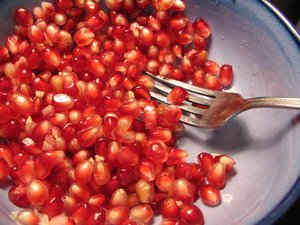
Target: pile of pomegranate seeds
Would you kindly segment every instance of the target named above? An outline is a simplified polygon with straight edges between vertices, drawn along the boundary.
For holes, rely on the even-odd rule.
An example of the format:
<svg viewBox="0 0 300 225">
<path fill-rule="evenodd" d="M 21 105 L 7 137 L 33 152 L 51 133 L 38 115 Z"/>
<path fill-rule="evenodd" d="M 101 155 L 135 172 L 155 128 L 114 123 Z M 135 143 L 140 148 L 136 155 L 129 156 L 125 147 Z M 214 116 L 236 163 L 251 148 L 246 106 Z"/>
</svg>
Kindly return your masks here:
<svg viewBox="0 0 300 225">
<path fill-rule="evenodd" d="M 97 224 L 128 225 L 152 223 L 154 215 L 161 214 L 163 218 L 162 225 L 204 224 L 204 219 L 201 210 L 193 203 L 200 198 L 207 206 L 217 206 L 221 200 L 220 193 L 235 163 L 231 156 L 200 153 L 196 163 L 186 163 L 188 153 L 176 146 L 176 140 L 185 129 L 179 121 L 182 113 L 179 108 L 158 103 L 150 99 L 149 89 L 153 87 L 153 80 L 142 74 L 143 70 L 203 87 L 219 90 L 230 85 L 232 81 L 232 67 L 228 65 L 219 66 L 216 62 L 207 59 L 208 53 L 207 49 L 211 32 L 209 25 L 201 18 L 192 23 L 184 13 L 185 1 L 178 0 L 104 0 L 106 7 L 102 7 L 97 0 L 57 0 L 53 3 L 43 2 L 31 11 L 25 8 L 17 8 L 15 16 L 15 32 L 7 37 L 5 46 L 0 47 L 0 135 L 3 139 L 0 149 L 0 182 L 12 181 L 8 197 L 12 203 L 25 210 L 18 212 L 15 216 L 19 223 L 26 225 L 34 225 L 43 223 L 53 225 L 93 225 Z M 171 103 L 180 104 L 188 94 L 183 88 L 175 88 L 168 96 Z"/>
</svg>

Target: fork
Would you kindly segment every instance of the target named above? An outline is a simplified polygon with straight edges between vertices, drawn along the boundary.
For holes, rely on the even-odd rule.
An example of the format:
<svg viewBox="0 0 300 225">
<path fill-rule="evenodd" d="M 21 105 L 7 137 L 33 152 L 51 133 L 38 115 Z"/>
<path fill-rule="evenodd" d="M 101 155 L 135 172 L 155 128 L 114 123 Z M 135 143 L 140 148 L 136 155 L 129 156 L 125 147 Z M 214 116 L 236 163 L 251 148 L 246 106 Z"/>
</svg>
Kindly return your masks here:
<svg viewBox="0 0 300 225">
<path fill-rule="evenodd" d="M 247 110 L 260 107 L 273 108 L 281 108 L 300 109 L 300 98 L 278 97 L 259 97 L 244 99 L 239 93 L 216 91 L 195 86 L 176 80 L 162 77 L 151 73 L 147 71 L 143 72 L 155 80 L 154 88 L 150 90 L 151 97 L 163 103 L 170 105 L 166 96 L 172 89 L 172 87 L 178 86 L 184 88 L 188 91 L 188 95 L 183 104 L 177 106 L 183 110 L 183 114 L 180 120 L 184 123 L 194 126 L 204 128 L 217 128 L 223 126 L 231 119 L 240 113 Z M 201 107 L 194 106 L 196 104 Z"/>
</svg>

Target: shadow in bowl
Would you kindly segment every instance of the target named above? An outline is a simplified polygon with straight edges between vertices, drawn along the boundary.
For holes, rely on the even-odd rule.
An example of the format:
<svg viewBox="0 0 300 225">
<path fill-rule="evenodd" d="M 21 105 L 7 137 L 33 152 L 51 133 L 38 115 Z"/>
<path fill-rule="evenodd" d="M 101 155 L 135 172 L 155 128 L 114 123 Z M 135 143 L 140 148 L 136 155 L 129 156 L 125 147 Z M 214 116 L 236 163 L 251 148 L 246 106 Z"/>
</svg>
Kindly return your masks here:
<svg viewBox="0 0 300 225">
<path fill-rule="evenodd" d="M 218 149 L 219 153 L 233 154 L 238 151 L 249 149 L 254 149 L 258 150 L 266 147 L 274 145 L 284 138 L 288 134 L 290 130 L 297 126 L 300 122 L 300 113 L 299 113 L 288 122 L 282 129 L 278 130 L 275 134 L 268 138 L 258 140 L 252 137 L 249 131 L 247 124 L 241 119 L 237 118 L 231 121 L 226 125 L 220 128 L 212 130 L 202 130 L 198 132 L 194 132 L 190 130 L 186 130 L 186 135 L 187 140 L 193 140 L 196 144 L 203 145 L 207 146 L 213 149 Z M 199 136 L 199 132 L 205 135 L 202 139 L 200 134 Z"/>
</svg>

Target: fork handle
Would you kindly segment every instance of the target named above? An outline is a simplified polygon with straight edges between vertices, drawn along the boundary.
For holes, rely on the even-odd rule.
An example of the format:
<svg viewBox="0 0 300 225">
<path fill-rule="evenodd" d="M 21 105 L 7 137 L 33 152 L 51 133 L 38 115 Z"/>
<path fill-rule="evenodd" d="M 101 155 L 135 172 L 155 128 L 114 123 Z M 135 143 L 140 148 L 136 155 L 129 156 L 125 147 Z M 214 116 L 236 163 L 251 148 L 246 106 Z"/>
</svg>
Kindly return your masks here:
<svg viewBox="0 0 300 225">
<path fill-rule="evenodd" d="M 280 97 L 255 97 L 257 98 L 253 98 L 245 99 L 245 110 L 248 109 L 261 107 L 274 108 L 283 108 L 300 109 L 300 98 L 296 98 Z"/>
</svg>

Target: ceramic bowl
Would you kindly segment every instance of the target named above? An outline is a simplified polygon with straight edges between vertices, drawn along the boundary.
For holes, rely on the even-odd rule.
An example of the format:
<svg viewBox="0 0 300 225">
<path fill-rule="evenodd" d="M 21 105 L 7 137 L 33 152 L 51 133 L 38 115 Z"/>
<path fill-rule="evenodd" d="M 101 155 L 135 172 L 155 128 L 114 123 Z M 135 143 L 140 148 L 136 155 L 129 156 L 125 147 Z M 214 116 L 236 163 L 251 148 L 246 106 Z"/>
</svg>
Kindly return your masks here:
<svg viewBox="0 0 300 225">
<path fill-rule="evenodd" d="M 231 121 L 224 127 L 215 130 L 187 127 L 186 133 L 180 142 L 180 147 L 189 151 L 191 161 L 195 161 L 197 154 L 202 151 L 214 152 L 230 154 L 236 161 L 236 168 L 235 173 L 221 192 L 222 198 L 222 204 L 214 208 L 204 206 L 201 202 L 197 203 L 203 211 L 207 225 L 246 225 L 261 224 L 265 225 L 274 223 L 291 205 L 300 195 L 300 138 L 300 115 L 298 110 L 274 109 L 254 109 L 241 114 Z M 228 91 L 240 92 L 244 97 L 269 96 L 279 96 L 300 97 L 300 38 L 286 18 L 267 1 L 215 0 L 187 0 L 187 13 L 191 19 L 202 17 L 211 25 L 213 31 L 209 57 L 222 64 L 226 63 L 234 65 L 234 83 Z M 0 5 L 0 40 L 12 31 L 14 9 L 18 6 L 30 7 L 40 2 L 33 0 L 1 0 Z M 14 224 L 9 218 L 10 211 L 17 209 L 8 201 L 6 191 L 2 188 L 0 192 L 1 199 L 0 206 L 0 225 Z M 159 217 L 153 223 L 159 224 Z"/>
</svg>

